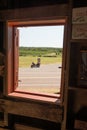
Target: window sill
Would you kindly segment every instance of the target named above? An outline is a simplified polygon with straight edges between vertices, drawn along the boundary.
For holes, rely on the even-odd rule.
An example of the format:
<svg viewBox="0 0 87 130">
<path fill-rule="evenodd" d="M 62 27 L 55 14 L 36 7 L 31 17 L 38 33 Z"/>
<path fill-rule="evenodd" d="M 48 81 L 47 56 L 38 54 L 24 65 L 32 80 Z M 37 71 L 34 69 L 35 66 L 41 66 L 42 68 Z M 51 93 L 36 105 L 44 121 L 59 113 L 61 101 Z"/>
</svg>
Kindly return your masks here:
<svg viewBox="0 0 87 130">
<path fill-rule="evenodd" d="M 59 95 L 55 97 L 43 96 L 31 94 L 21 93 L 17 92 L 13 92 L 9 94 L 8 95 L 8 96 L 22 99 L 26 99 L 33 100 L 41 102 L 46 102 L 54 104 L 60 104 L 61 103 L 60 98 L 60 93 Z"/>
</svg>

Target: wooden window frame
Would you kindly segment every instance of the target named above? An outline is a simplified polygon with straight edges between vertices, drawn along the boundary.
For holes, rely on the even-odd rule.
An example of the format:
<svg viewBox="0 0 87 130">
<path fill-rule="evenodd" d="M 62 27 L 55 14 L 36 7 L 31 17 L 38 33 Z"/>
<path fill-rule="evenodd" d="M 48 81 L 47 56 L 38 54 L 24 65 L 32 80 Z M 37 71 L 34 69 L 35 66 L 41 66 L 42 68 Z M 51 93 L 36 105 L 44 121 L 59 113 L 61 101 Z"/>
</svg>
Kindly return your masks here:
<svg viewBox="0 0 87 130">
<path fill-rule="evenodd" d="M 8 21 L 7 24 L 7 56 L 6 54 L 7 60 L 6 59 L 7 63 L 7 77 L 6 75 L 7 82 L 6 86 L 7 90 L 7 96 L 23 98 L 28 99 L 40 100 L 43 101 L 55 103 L 63 103 L 64 97 L 63 99 L 64 95 L 64 86 L 65 82 L 64 78 L 66 65 L 65 66 L 66 62 L 66 59 L 65 61 L 66 55 L 66 32 L 67 34 L 66 27 L 67 22 L 66 18 L 58 18 L 60 19 L 56 19 L 50 20 L 52 19 L 46 20 L 35 20 L 31 21 L 27 20 L 19 21 L 21 20 L 14 21 L 16 20 L 10 21 Z M 62 59 L 63 59 L 62 64 L 63 65 L 62 68 L 61 85 L 61 91 L 59 95 L 58 93 L 58 96 L 41 94 L 37 93 L 39 94 L 32 93 L 20 92 L 14 91 L 14 72 L 15 68 L 14 63 L 14 39 L 13 35 L 14 33 L 14 29 L 15 27 L 30 26 L 44 26 L 44 25 L 48 26 L 53 25 L 64 25 L 64 39 L 63 54 L 64 52 Z"/>
</svg>

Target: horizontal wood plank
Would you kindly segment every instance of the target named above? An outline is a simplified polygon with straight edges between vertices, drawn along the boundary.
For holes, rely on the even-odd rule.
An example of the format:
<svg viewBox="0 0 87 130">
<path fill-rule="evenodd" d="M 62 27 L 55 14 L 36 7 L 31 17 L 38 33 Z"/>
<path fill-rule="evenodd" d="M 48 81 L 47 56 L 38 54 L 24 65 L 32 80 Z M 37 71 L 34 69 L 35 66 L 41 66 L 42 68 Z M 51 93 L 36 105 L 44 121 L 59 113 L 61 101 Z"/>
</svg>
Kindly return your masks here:
<svg viewBox="0 0 87 130">
<path fill-rule="evenodd" d="M 3 111 L 5 111 L 7 113 L 19 115 L 24 116 L 36 118 L 42 119 L 55 122 L 60 122 L 58 123 L 62 122 L 62 118 L 63 110 L 61 106 L 59 105 L 60 106 L 56 105 L 43 103 L 36 103 L 32 101 L 33 102 L 26 102 L 16 101 L 4 100 L 3 103 L 4 104 Z M 1 108 L 2 106 L 2 105 L 0 106 Z M 2 103 L 2 100 L 1 101 Z"/>
<path fill-rule="evenodd" d="M 15 124 L 14 127 L 15 130 L 43 130 L 43 129 L 32 127 L 23 125 L 17 124 Z"/>
<path fill-rule="evenodd" d="M 42 19 L 40 18 L 53 17 L 61 16 L 59 17 L 63 16 L 67 16 L 68 14 L 68 5 L 66 4 L 62 4 L 58 5 L 52 5 L 48 6 L 38 7 L 24 8 L 19 9 L 7 10 L 0 11 L 0 18 L 1 22 L 3 20 L 7 20 L 20 19 L 24 19 L 29 18 L 29 20 L 38 18 Z"/>
</svg>

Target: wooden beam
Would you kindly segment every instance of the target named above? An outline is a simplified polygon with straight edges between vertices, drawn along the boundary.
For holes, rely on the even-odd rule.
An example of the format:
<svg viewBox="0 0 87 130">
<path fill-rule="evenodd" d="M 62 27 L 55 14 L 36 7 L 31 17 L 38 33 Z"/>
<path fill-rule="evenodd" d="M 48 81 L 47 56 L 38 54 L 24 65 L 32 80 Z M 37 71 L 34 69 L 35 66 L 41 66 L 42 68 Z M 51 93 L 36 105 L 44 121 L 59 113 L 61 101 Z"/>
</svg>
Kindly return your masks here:
<svg viewBox="0 0 87 130">
<path fill-rule="evenodd" d="M 60 123 L 62 122 L 63 109 L 62 106 L 58 105 L 55 105 L 47 103 L 38 103 L 34 101 L 30 102 L 14 101 L 8 100 L 4 100 L 3 99 L 3 103 L 0 107 L 2 107 L 3 104 L 3 110 L 3 111 L 7 113 L 19 115 L 23 116 L 36 118 L 41 119 L 42 119 L 55 122 Z M 1 103 L 2 101 L 2 100 L 0 100 Z"/>
<path fill-rule="evenodd" d="M 0 11 L 0 21 L 7 20 L 12 20 L 16 19 L 14 20 L 19 19 L 31 19 L 29 20 L 40 18 L 40 19 L 43 18 L 43 19 L 47 17 L 56 17 L 67 16 L 68 12 L 68 5 L 66 4 L 58 4 L 60 5 L 55 5 L 51 6 L 53 5 L 47 6 L 38 7 L 24 8 L 18 9 L 6 10 Z"/>
</svg>

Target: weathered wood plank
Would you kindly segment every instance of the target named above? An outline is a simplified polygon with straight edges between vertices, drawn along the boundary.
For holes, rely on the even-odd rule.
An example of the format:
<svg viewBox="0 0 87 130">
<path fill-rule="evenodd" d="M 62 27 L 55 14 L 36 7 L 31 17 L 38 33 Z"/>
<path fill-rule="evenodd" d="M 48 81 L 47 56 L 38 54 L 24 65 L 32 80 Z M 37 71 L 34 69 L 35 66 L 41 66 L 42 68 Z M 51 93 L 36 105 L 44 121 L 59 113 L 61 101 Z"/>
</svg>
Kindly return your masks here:
<svg viewBox="0 0 87 130">
<path fill-rule="evenodd" d="M 6 101 L 6 112 L 13 114 L 17 114 L 20 115 L 33 117 L 42 119 L 47 120 L 58 122 L 61 122 L 62 120 L 62 109 L 58 108 L 55 108 L 51 106 L 42 104 L 27 103 L 23 102 L 16 102 Z"/>
<path fill-rule="evenodd" d="M 49 104 L 43 103 L 36 103 L 32 101 L 33 102 L 23 102 L 19 101 L 15 102 L 17 101 L 4 100 L 3 102 L 4 106 L 3 108 L 6 113 L 15 114 L 23 116 L 32 117 L 46 120 L 56 122 L 60 122 L 58 123 L 62 122 L 62 116 L 63 112 L 62 107 L 61 107 L 57 105 L 50 104 L 48 103 Z"/>
<path fill-rule="evenodd" d="M 18 9 L 8 10 L 0 11 L 0 19 L 1 21 L 4 20 L 20 19 L 24 19 L 29 18 L 29 20 L 38 18 L 42 19 L 40 18 L 52 17 L 61 16 L 59 17 L 63 16 L 67 16 L 68 14 L 68 5 L 66 4 L 62 4 L 58 5 L 53 5 L 41 7 L 37 7 L 25 8 Z"/>
<path fill-rule="evenodd" d="M 0 127 L 4 127 L 4 121 L 0 121 Z"/>
<path fill-rule="evenodd" d="M 0 129 L 1 130 L 9 130 L 11 129 L 1 128 Z"/>
<path fill-rule="evenodd" d="M 32 127 L 23 125 L 17 124 L 15 124 L 14 127 L 15 130 L 43 130 L 43 129 Z"/>
</svg>

